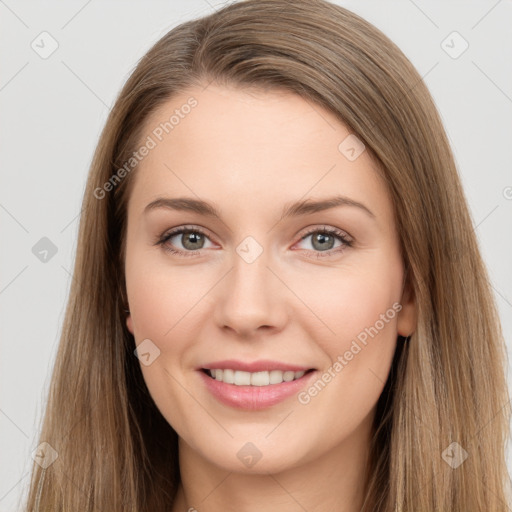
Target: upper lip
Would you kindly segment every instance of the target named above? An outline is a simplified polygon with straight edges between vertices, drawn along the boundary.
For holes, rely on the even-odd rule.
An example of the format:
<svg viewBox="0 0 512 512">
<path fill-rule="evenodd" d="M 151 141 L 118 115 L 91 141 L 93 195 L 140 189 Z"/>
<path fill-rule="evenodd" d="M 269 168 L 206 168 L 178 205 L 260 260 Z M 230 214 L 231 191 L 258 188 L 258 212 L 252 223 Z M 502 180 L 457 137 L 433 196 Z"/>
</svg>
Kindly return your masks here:
<svg viewBox="0 0 512 512">
<path fill-rule="evenodd" d="M 198 370 L 203 369 L 230 369 L 249 372 L 253 373 L 253 372 L 277 370 L 284 371 L 306 371 L 314 368 L 308 366 L 296 365 L 270 360 L 260 360 L 249 362 L 234 360 L 223 360 L 210 363 L 207 364 L 198 368 Z"/>
</svg>

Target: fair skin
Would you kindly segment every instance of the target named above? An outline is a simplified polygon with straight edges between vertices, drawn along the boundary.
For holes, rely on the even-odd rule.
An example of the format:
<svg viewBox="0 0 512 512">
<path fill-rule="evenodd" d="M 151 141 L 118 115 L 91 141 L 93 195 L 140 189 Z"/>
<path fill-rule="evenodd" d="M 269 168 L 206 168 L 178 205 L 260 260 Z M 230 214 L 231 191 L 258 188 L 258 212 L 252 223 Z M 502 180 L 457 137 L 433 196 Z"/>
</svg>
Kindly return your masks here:
<svg viewBox="0 0 512 512">
<path fill-rule="evenodd" d="M 358 511 L 364 498 L 363 481 L 375 407 L 389 372 L 398 336 L 412 334 L 416 322 L 414 301 L 403 287 L 404 274 L 391 199 L 366 150 L 352 162 L 337 148 L 350 131 L 328 111 L 287 91 L 250 91 L 211 84 L 205 89 L 195 86 L 169 100 L 146 122 L 144 139 L 192 96 L 199 102 L 140 162 L 128 205 L 126 276 L 129 310 L 126 324 L 138 344 L 149 338 L 161 352 L 149 366 L 140 365 L 147 387 L 159 410 L 179 436 L 181 482 L 172 512 L 281 511 Z M 250 361 L 269 359 L 316 369 L 305 391 L 331 367 L 332 380 L 306 403 L 295 394 L 276 404 L 259 410 L 245 410 L 220 402 L 208 389 L 198 368 L 223 359 Z M 305 199 L 317 200 L 340 194 L 364 205 L 372 214 L 359 207 L 345 205 L 279 220 L 286 204 Z M 222 219 L 191 212 L 157 207 L 144 214 L 145 206 L 159 197 L 200 199 L 215 205 Z M 201 228 L 205 235 L 178 234 L 165 242 L 165 247 L 195 253 L 188 257 L 169 253 L 155 241 L 175 227 Z M 249 264 L 236 249 L 250 235 L 264 251 Z M 383 325 L 353 357 L 346 353 L 365 328 Z M 250 441 L 262 457 L 249 468 L 236 454 Z M 332 234 L 321 240 L 322 228 L 337 228 L 353 243 L 349 246 Z M 340 355 L 345 363 L 341 372 L 332 370 Z M 395 303 L 402 305 L 398 313 L 392 308 Z"/>
</svg>

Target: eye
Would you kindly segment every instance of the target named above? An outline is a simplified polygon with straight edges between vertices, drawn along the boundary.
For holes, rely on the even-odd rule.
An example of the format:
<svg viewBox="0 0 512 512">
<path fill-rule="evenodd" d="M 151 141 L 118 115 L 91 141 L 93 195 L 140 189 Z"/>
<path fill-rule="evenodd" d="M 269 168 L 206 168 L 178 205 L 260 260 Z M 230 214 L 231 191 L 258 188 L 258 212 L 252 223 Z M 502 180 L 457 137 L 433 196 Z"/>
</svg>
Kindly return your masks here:
<svg viewBox="0 0 512 512">
<path fill-rule="evenodd" d="M 301 237 L 301 242 L 311 237 L 311 245 L 313 248 L 314 257 L 317 258 L 330 257 L 341 252 L 347 248 L 352 246 L 353 242 L 349 236 L 344 232 L 336 228 L 323 226 L 321 229 L 317 227 L 311 229 Z M 337 239 L 340 243 L 335 249 L 334 246 Z"/>
<path fill-rule="evenodd" d="M 165 250 L 173 254 L 177 254 L 181 256 L 193 256 L 198 254 L 200 249 L 204 249 L 204 239 L 210 240 L 209 239 L 206 234 L 200 229 L 196 227 L 192 227 L 182 226 L 165 234 L 156 241 L 157 245 L 162 245 Z M 171 242 L 175 237 L 185 250 L 174 248 L 177 242 Z"/>
</svg>

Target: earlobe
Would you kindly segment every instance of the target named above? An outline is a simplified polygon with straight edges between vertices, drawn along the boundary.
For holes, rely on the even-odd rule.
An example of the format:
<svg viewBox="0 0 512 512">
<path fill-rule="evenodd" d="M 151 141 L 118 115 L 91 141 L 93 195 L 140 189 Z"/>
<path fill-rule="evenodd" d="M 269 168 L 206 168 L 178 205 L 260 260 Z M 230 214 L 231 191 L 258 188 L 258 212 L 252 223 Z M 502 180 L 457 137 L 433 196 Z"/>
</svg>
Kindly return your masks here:
<svg viewBox="0 0 512 512">
<path fill-rule="evenodd" d="M 397 325 L 397 331 L 399 335 L 406 337 L 410 336 L 416 330 L 417 324 L 417 305 L 415 295 L 409 281 L 405 286 L 401 302 L 402 308 L 398 314 Z"/>
<path fill-rule="evenodd" d="M 130 314 L 128 312 L 126 319 L 126 325 L 131 334 L 134 335 L 133 324 L 133 322 Z"/>
</svg>

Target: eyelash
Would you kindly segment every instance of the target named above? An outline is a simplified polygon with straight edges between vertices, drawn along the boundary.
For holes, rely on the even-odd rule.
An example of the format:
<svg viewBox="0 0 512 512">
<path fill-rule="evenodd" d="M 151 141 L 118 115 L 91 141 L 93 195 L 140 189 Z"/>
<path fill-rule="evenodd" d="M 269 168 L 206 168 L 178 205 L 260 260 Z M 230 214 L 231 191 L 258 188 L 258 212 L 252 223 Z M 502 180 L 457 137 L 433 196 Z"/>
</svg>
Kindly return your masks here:
<svg viewBox="0 0 512 512">
<path fill-rule="evenodd" d="M 317 233 L 332 235 L 342 242 L 341 246 L 335 249 L 331 249 L 327 251 L 307 251 L 310 252 L 314 252 L 317 256 L 309 256 L 315 258 L 331 257 L 341 252 L 347 248 L 352 247 L 353 243 L 344 232 L 336 228 L 325 227 L 321 228 L 316 227 L 310 230 L 302 236 L 300 240 L 303 240 L 312 234 Z M 177 235 L 185 233 L 197 233 L 209 238 L 207 234 L 201 229 L 197 227 L 192 227 L 182 226 L 160 236 L 157 240 L 155 245 L 161 245 L 164 250 L 172 254 L 184 257 L 191 257 L 199 254 L 201 250 L 191 251 L 184 251 L 170 247 L 166 243 L 168 240 Z"/>
</svg>

